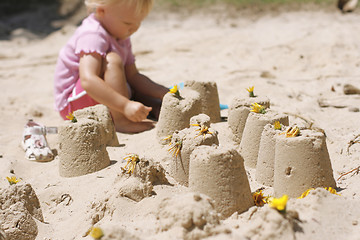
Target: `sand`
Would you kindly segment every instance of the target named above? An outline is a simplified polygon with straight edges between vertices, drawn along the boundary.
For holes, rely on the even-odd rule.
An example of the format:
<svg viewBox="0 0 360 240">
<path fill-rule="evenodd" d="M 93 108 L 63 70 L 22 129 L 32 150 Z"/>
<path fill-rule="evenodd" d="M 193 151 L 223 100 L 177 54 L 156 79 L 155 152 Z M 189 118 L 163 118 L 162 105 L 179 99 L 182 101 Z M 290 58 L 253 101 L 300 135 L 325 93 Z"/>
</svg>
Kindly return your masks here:
<svg viewBox="0 0 360 240">
<path fill-rule="evenodd" d="M 207 13 L 203 11 L 181 12 L 166 12 L 158 10 L 152 12 L 132 39 L 138 67 L 142 72 L 156 81 L 167 86 L 186 81 L 215 81 L 217 85 L 220 103 L 230 105 L 235 97 L 246 97 L 248 87 L 255 86 L 255 94 L 270 99 L 272 110 L 288 115 L 290 124 L 321 129 L 325 132 L 327 147 L 339 196 L 319 188 L 313 191 L 305 199 L 290 198 L 287 207 L 287 218 L 267 206 L 259 207 L 254 206 L 241 214 L 236 212 L 224 220 L 217 214 L 213 200 L 207 196 L 192 192 L 188 187 L 178 184 L 168 173 L 171 163 L 171 154 L 167 150 L 169 146 L 158 143 L 156 128 L 140 134 L 116 134 L 121 147 L 108 148 L 110 166 L 93 173 L 72 178 L 61 177 L 59 173 L 59 156 L 49 163 L 30 162 L 24 158 L 24 152 L 20 145 L 24 125 L 29 117 L 46 126 L 60 126 L 65 123 L 53 109 L 53 74 L 58 51 L 74 31 L 75 25 L 68 25 L 43 37 L 28 33 L 24 30 L 14 29 L 12 37 L 0 41 L 0 102 L 0 189 L 0 211 L 5 217 L 0 219 L 0 234 L 23 226 L 25 239 L 54 240 L 93 239 L 89 236 L 83 237 L 89 228 L 95 224 L 103 229 L 106 235 L 103 239 L 342 239 L 359 239 L 360 225 L 360 176 L 356 171 L 339 178 L 344 173 L 360 166 L 359 120 L 360 93 L 349 94 L 347 83 L 360 89 L 360 16 L 357 12 L 343 15 L 335 9 L 325 11 L 318 9 L 260 13 L 236 12 L 229 18 L 221 6 L 218 10 Z M 127 163 L 122 158 L 131 153 L 137 153 L 146 167 L 148 158 L 155 163 L 145 171 L 131 177 L 123 175 L 121 168 Z M 210 125 L 218 132 L 219 146 L 235 149 L 239 148 L 226 121 Z M 256 183 L 256 170 L 245 166 L 251 192 L 263 187 L 265 195 L 274 195 L 274 188 Z M 9 192 L 14 191 L 17 186 L 37 195 L 30 199 L 20 194 L 16 201 L 7 201 Z M 48 141 L 52 149 L 59 151 L 59 140 L 57 135 L 47 135 Z M 6 176 L 15 176 L 22 179 L 17 185 L 9 186 Z M 39 199 L 41 218 L 26 206 L 33 206 Z M 227 118 L 227 110 L 221 110 L 221 117 Z"/>
</svg>

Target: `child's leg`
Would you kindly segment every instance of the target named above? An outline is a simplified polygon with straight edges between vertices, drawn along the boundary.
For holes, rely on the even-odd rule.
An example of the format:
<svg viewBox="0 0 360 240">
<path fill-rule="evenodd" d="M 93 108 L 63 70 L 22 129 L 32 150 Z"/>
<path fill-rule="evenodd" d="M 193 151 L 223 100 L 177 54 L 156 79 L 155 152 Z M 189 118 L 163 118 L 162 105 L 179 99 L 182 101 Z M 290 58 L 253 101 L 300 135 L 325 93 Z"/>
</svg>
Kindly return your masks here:
<svg viewBox="0 0 360 240">
<path fill-rule="evenodd" d="M 106 60 L 104 66 L 104 80 L 114 89 L 125 97 L 130 98 L 131 93 L 130 93 L 128 85 L 126 80 L 125 73 L 122 60 L 118 54 L 112 52 L 106 55 Z M 150 129 L 154 127 L 153 122 L 145 120 L 141 122 L 133 122 L 128 119 L 121 113 L 114 110 L 110 108 L 110 111 L 113 118 L 116 130 L 120 132 L 129 133 L 133 133 L 145 131 Z"/>
</svg>

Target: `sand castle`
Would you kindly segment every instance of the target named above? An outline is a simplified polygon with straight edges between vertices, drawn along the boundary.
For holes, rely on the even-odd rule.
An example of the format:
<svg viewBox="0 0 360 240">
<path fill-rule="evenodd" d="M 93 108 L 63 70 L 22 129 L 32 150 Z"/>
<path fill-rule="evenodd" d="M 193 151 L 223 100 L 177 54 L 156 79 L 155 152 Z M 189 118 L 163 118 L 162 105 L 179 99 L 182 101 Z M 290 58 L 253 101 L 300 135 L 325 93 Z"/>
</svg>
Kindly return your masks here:
<svg viewBox="0 0 360 240">
<path fill-rule="evenodd" d="M 269 124 L 265 125 L 264 129 L 262 133 L 260 143 L 257 162 L 256 167 L 256 181 L 266 186 L 273 186 L 274 167 L 275 161 L 275 149 L 276 141 L 275 137 L 285 131 L 285 127 L 279 123 L 281 129 L 275 129 L 274 125 L 269 123 Z"/>
<path fill-rule="evenodd" d="M 200 94 L 201 102 L 201 113 L 203 113 L 209 116 L 212 123 L 219 122 L 221 121 L 220 109 L 220 105 L 218 92 L 217 85 L 215 82 L 208 82 L 190 81 L 186 81 L 184 84 L 184 90 L 189 89 L 193 90 L 199 93 Z"/>
<path fill-rule="evenodd" d="M 170 154 L 172 154 L 172 158 L 169 172 L 172 177 L 178 182 L 183 185 L 188 186 L 189 174 L 189 170 L 190 156 L 196 147 L 202 145 L 218 145 L 219 143 L 216 131 L 210 127 L 210 117 L 204 114 L 200 114 L 195 116 L 190 119 L 190 126 L 184 129 L 180 131 L 175 132 L 172 136 L 170 144 Z"/>
<path fill-rule="evenodd" d="M 225 149 L 215 145 L 211 146 L 198 146 L 193 152 L 191 156 L 189 178 L 189 187 L 192 191 L 199 192 L 211 197 L 214 201 L 215 209 L 222 214 L 222 218 L 226 218 L 233 214 L 236 211 L 240 213 L 248 210 L 252 206 L 254 205 L 249 184 L 244 166 L 244 161 L 238 152 L 234 149 Z"/>
<path fill-rule="evenodd" d="M 268 108 L 264 114 L 260 113 L 250 112 L 247 118 L 244 130 L 242 136 L 239 149 L 240 153 L 244 159 L 245 165 L 252 168 L 255 168 L 257 163 L 258 157 L 259 147 L 260 145 L 261 135 L 266 124 L 272 124 L 277 121 L 284 125 L 289 125 L 288 115 L 283 114 L 279 113 Z"/>
<path fill-rule="evenodd" d="M 119 144 L 109 110 L 103 105 L 98 105 L 75 111 L 73 114 L 76 120 L 70 121 L 65 121 L 63 125 L 59 128 L 59 135 L 60 149 L 59 154 L 60 158 L 59 169 L 60 175 L 64 177 L 72 177 L 84 175 L 98 171 L 110 165 L 110 160 L 106 148 L 108 146 L 118 146 Z"/>
<path fill-rule="evenodd" d="M 260 98 L 253 95 L 253 87 L 248 89 L 249 93 L 249 98 L 235 98 L 230 106 L 228 116 L 228 124 L 233 134 L 233 140 L 239 144 L 239 151 L 244 160 L 246 166 L 252 168 L 256 168 L 256 180 L 260 183 L 267 186 L 274 186 L 275 196 L 281 196 L 285 193 L 291 197 L 299 197 L 303 192 L 309 188 L 324 187 L 336 187 L 335 181 L 332 174 L 331 164 L 325 141 L 325 137 L 323 133 L 310 130 L 303 130 L 301 135 L 294 138 L 288 138 L 289 133 L 285 133 L 285 129 L 289 124 L 289 119 L 287 115 L 276 112 L 270 109 L 270 101 L 266 98 Z M 280 128 L 275 130 L 273 124 L 278 121 Z M 295 127 L 286 129 L 294 131 Z"/>
<path fill-rule="evenodd" d="M 209 221 L 214 221 L 215 227 L 218 220 L 230 217 L 235 212 L 241 213 L 247 211 L 254 203 L 245 167 L 256 168 L 256 180 L 265 186 L 274 186 L 275 196 L 286 194 L 292 197 L 297 197 L 308 188 L 317 187 L 335 187 L 330 161 L 326 146 L 324 134 L 310 130 L 303 130 L 299 136 L 288 138 L 285 130 L 289 123 L 288 116 L 268 108 L 271 102 L 266 98 L 235 99 L 229 110 L 229 120 L 228 125 L 233 134 L 236 148 L 225 148 L 219 143 L 218 132 L 211 126 L 212 122 L 221 120 L 216 84 L 203 82 L 187 82 L 183 92 L 169 92 L 164 98 L 157 129 L 158 146 L 164 148 L 163 144 L 167 143 L 168 174 L 178 183 L 189 188 L 194 194 L 189 196 L 202 204 L 209 204 L 216 215 L 209 215 Z M 60 130 L 60 175 L 67 177 L 78 176 L 94 172 L 109 166 L 110 162 L 105 146 L 119 146 L 109 111 L 106 107 L 100 105 L 74 112 L 77 122 L 67 121 Z M 164 169 L 160 164 L 146 158 L 139 158 L 136 153 L 126 157 L 131 163 L 129 169 L 123 169 L 123 173 L 116 182 L 117 196 L 126 197 L 137 202 L 154 194 L 154 184 L 168 184 Z M 159 210 L 158 217 L 163 231 L 178 227 L 175 223 L 168 226 L 168 222 L 178 219 L 179 215 L 174 214 L 164 207 Z M 194 232 L 196 225 L 182 226 L 181 233 L 186 232 L 187 236 L 207 236 L 207 231 Z M 274 122 L 282 123 L 280 128 L 274 129 Z M 202 199 L 209 199 L 203 203 Z M 138 157 L 132 162 L 134 156 Z"/>
<path fill-rule="evenodd" d="M 275 174 L 276 169 L 284 168 L 282 164 L 289 165 L 286 161 L 290 160 L 292 155 L 286 155 L 287 150 L 281 150 L 286 146 L 291 147 L 290 143 L 282 143 L 283 147 L 278 147 L 277 135 L 286 136 L 286 134 L 281 134 L 289 124 L 289 116 L 270 109 L 270 102 L 268 98 L 254 97 L 247 98 L 235 98 L 230 107 L 228 124 L 233 133 L 235 142 L 239 143 L 239 152 L 246 167 L 256 168 L 256 178 L 259 183 L 268 186 L 274 186 L 277 195 L 286 194 L 293 197 L 306 190 L 302 188 L 295 193 L 292 192 L 287 176 L 283 177 L 284 169 Z M 210 119 L 207 115 L 201 114 L 191 118 L 189 127 L 174 132 L 169 139 L 171 139 L 169 151 L 174 154 L 169 173 L 179 183 L 189 187 L 193 190 L 207 194 L 216 200 L 219 204 L 227 199 L 237 199 L 237 196 L 220 196 L 216 194 L 219 190 L 216 184 L 209 187 L 204 179 L 212 180 L 216 179 L 216 173 L 208 174 L 216 169 L 221 169 L 221 164 L 217 163 L 215 154 L 219 141 L 210 126 Z M 308 149 L 302 146 L 297 146 L 300 152 L 305 151 L 314 153 L 308 157 L 309 161 L 308 165 L 301 165 L 305 172 L 307 168 L 318 165 L 318 171 L 310 171 L 313 175 L 310 182 L 302 184 L 309 188 L 335 186 L 335 182 L 332 176 L 331 165 L 325 145 L 321 151 Z M 235 202 L 217 206 L 218 210 L 226 216 L 235 209 L 240 212 L 248 209 L 252 202 L 249 193 L 243 193 L 241 200 L 244 204 L 241 208 Z M 204 159 L 195 157 L 198 149 L 206 149 L 214 155 L 210 157 L 206 151 L 201 155 L 206 159 L 213 159 L 208 163 L 204 163 Z M 230 181 L 234 175 L 247 177 L 244 173 L 231 173 L 226 186 L 231 186 L 239 183 Z M 275 130 L 273 124 L 279 122 L 280 128 Z M 196 86 L 192 90 L 201 86 L 190 82 L 189 86 Z M 302 182 L 295 179 L 303 176 L 293 176 L 294 182 Z M 169 94 L 169 98 L 181 100 L 175 96 Z M 324 156 L 322 160 L 316 161 L 320 156 Z M 241 181 L 245 186 L 247 181 Z M 224 152 L 217 155 L 226 155 Z M 302 162 L 298 159 L 293 161 Z M 291 154 L 300 155 L 292 152 Z M 223 209 L 227 207 L 229 210 Z"/>
<path fill-rule="evenodd" d="M 166 137 L 173 134 L 177 130 L 179 131 L 188 127 L 188 125 L 190 118 L 201 113 L 208 115 L 211 122 L 217 122 L 221 120 L 220 113 L 220 108 L 217 87 L 216 83 L 212 82 L 202 82 L 188 81 L 184 83 L 184 88 L 179 95 L 169 92 L 164 96 L 159 118 L 157 125 L 157 135 L 160 142 Z"/>
<path fill-rule="evenodd" d="M 333 172 L 327 147 L 324 133 L 312 130 L 301 130 L 301 134 L 296 137 L 290 137 L 288 138 L 284 135 L 276 135 L 275 157 L 274 178 L 274 191 L 276 196 L 281 196 L 282 194 L 286 194 L 290 197 L 300 197 L 303 192 L 310 188 L 325 187 L 336 188 L 336 183 L 333 176 Z"/>
<path fill-rule="evenodd" d="M 233 134 L 233 139 L 236 143 L 240 143 L 245 126 L 248 115 L 250 112 L 252 104 L 257 103 L 265 107 L 265 109 L 270 108 L 270 100 L 266 97 L 260 97 L 256 96 L 258 97 L 251 97 L 245 98 L 235 97 L 232 101 L 229 107 L 228 114 L 228 124 Z"/>
</svg>

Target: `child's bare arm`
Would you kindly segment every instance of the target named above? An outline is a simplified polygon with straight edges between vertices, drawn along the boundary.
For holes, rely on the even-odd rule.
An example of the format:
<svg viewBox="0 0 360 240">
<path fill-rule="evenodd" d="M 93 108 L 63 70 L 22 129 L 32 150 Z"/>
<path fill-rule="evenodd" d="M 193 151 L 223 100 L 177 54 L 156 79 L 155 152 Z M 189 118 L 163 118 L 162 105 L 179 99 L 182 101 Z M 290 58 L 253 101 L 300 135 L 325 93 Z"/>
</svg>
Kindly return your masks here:
<svg viewBox="0 0 360 240">
<path fill-rule="evenodd" d="M 81 84 L 83 88 L 92 98 L 98 102 L 103 104 L 110 108 L 123 114 L 130 120 L 135 122 L 139 122 L 145 119 L 148 115 L 152 108 L 144 106 L 142 103 L 131 101 L 127 98 L 123 96 L 108 85 L 100 76 L 104 75 L 102 66 L 104 60 L 102 56 L 96 53 L 91 54 L 85 54 L 81 57 L 79 66 L 80 74 Z"/>
<path fill-rule="evenodd" d="M 135 64 L 130 64 L 132 65 L 126 65 L 125 68 L 125 73 L 127 80 L 131 86 L 136 91 L 142 94 L 152 97 L 160 99 L 162 99 L 165 94 L 169 91 L 169 89 L 161 85 L 154 82 L 146 76 L 140 73 L 139 72 Z"/>
</svg>

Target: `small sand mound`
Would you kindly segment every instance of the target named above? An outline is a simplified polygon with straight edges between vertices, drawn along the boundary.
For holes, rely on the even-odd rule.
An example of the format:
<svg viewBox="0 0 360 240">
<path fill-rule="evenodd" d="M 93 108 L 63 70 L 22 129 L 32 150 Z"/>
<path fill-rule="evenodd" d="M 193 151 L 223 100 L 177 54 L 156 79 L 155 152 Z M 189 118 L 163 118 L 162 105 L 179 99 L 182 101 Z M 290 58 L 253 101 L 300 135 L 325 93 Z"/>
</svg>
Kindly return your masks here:
<svg viewBox="0 0 360 240">
<path fill-rule="evenodd" d="M 225 220 L 224 224 L 232 228 L 232 233 L 227 235 L 226 239 L 242 239 L 242 237 L 247 237 L 244 239 L 264 240 L 279 239 L 287 240 L 296 239 L 323 239 L 327 234 L 331 233 L 330 239 L 357 239 L 354 234 L 360 232 L 360 226 L 358 217 L 360 213 L 358 200 L 347 199 L 347 203 L 344 208 L 344 197 L 331 193 L 323 188 L 318 188 L 310 191 L 308 195 L 302 199 L 293 198 L 288 201 L 285 213 L 281 213 L 267 205 L 263 207 L 253 207 L 243 214 L 231 217 Z M 341 231 L 333 231 L 336 229 L 341 229 Z M 336 218 L 330 217 L 336 215 Z"/>
<path fill-rule="evenodd" d="M 297 225 L 295 220 L 289 214 L 289 216 L 278 212 L 278 211 L 267 206 L 262 208 L 261 208 L 253 219 L 246 232 L 245 235 L 248 239 L 263 239 L 270 240 L 275 239 L 273 240 L 284 239 L 291 240 L 295 239 L 295 230 Z"/>
<path fill-rule="evenodd" d="M 95 225 L 97 223 L 105 217 L 105 215 L 112 215 L 114 210 L 113 204 L 109 202 L 109 198 L 105 198 L 105 199 L 100 201 L 96 201 L 92 202 L 90 208 L 89 213 L 89 217 L 91 220 L 91 226 Z"/>
<path fill-rule="evenodd" d="M 327 234 L 331 233 L 331 239 L 360 239 L 358 235 L 354 238 L 354 233 L 359 233 L 360 231 L 360 211 L 359 207 L 360 201 L 333 194 L 323 188 L 318 188 L 309 192 L 308 196 L 302 199 L 294 199 L 289 201 L 288 206 L 289 209 L 295 209 L 299 212 L 299 216 L 301 223 L 302 232 L 296 232 L 297 239 L 301 239 L 303 233 L 313 232 L 312 239 L 322 239 Z M 334 229 L 341 229 L 341 231 L 334 231 Z M 318 229 L 320 225 L 322 229 Z M 343 203 L 346 199 L 346 204 Z"/>
<path fill-rule="evenodd" d="M 124 229 L 122 228 L 117 224 L 106 223 L 99 226 L 101 229 L 104 235 L 101 239 L 102 240 L 125 240 L 123 239 L 130 240 L 137 240 L 141 239 L 133 235 Z"/>
<path fill-rule="evenodd" d="M 149 182 L 143 182 L 138 178 L 131 176 L 131 177 L 120 180 L 120 181 L 116 188 L 118 189 L 118 195 L 122 197 L 126 197 L 137 202 L 138 202 L 145 198 L 145 197 L 149 197 L 152 195 L 153 189 L 153 185 Z"/>
<path fill-rule="evenodd" d="M 145 158 L 139 158 L 139 162 L 137 163 L 133 174 L 129 175 L 126 173 L 122 173 L 116 181 L 118 190 L 119 196 L 126 197 L 133 200 L 138 202 L 142 200 L 143 198 L 151 196 L 153 193 L 153 186 L 159 184 L 170 184 L 165 176 L 165 171 L 161 164 L 153 161 L 154 160 L 143 157 Z"/>
<path fill-rule="evenodd" d="M 31 185 L 29 184 L 16 184 L 9 187 L 5 189 L 0 189 L 0 229 L 3 229 L 5 233 L 8 240 L 31 240 L 35 239 L 38 233 L 38 229 L 34 218 L 40 221 L 44 221 L 39 201 Z"/>
<path fill-rule="evenodd" d="M 169 183 L 165 175 L 165 171 L 161 164 L 145 157 L 140 159 L 140 161 L 135 169 L 134 174 L 135 177 L 139 177 L 142 181 L 146 182 L 150 182 L 152 185 L 169 184 Z"/>
<path fill-rule="evenodd" d="M 197 193 L 187 193 L 170 198 L 166 198 L 160 203 L 157 218 L 159 221 L 160 226 L 159 231 L 170 231 L 173 239 L 198 239 L 216 234 L 219 231 L 216 227 L 220 224 L 219 215 L 214 208 L 213 201 L 208 196 Z"/>
</svg>

